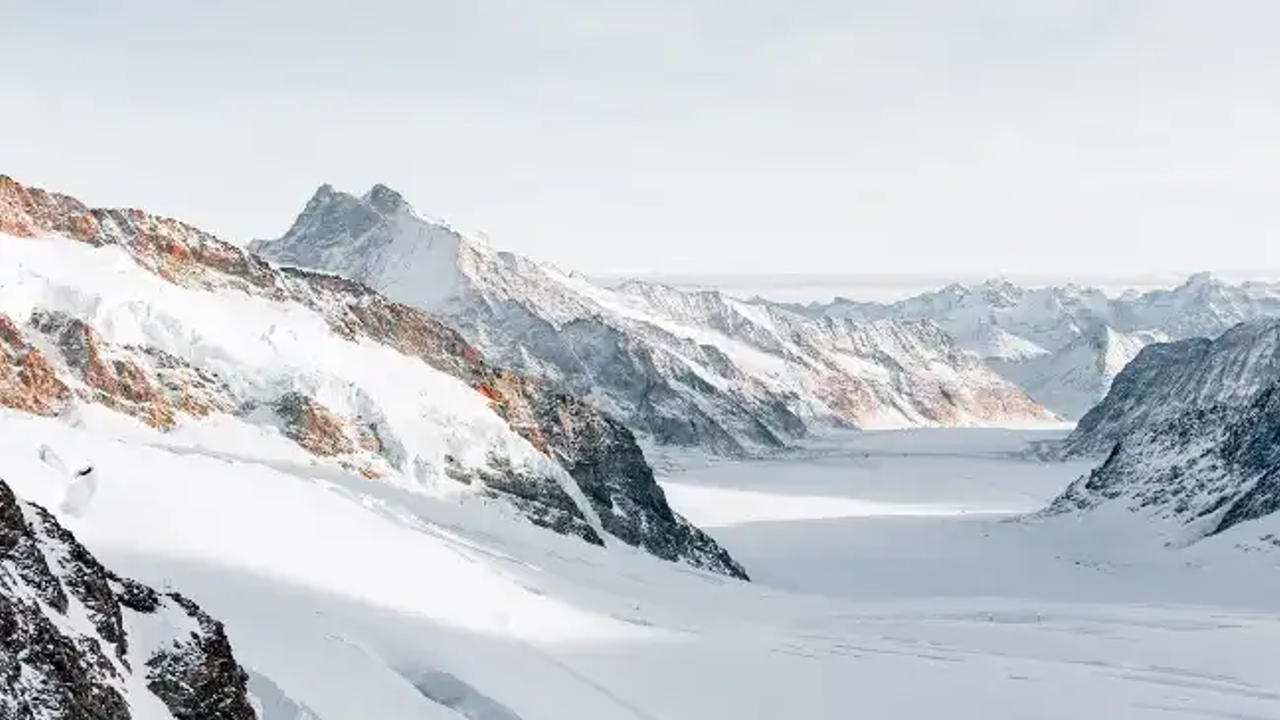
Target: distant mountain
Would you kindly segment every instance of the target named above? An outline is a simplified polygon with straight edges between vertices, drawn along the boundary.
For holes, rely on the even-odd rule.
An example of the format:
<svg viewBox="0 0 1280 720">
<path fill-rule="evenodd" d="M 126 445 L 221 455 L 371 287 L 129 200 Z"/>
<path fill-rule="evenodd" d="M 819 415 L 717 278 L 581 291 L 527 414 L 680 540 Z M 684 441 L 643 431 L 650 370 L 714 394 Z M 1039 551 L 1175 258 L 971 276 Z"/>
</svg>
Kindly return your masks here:
<svg viewBox="0 0 1280 720">
<path fill-rule="evenodd" d="M 459 335 L 419 310 L 398 304 L 355 282 L 329 275 L 273 268 L 262 259 L 191 226 L 134 209 L 94 210 L 67 196 L 28 187 L 0 175 L 0 391 L 0 406 L 37 415 L 69 418 L 101 408 L 163 432 L 202 427 L 215 455 L 241 453 L 236 437 L 274 436 L 281 444 L 277 461 L 308 467 L 318 476 L 352 477 L 363 483 L 390 483 L 431 498 L 480 505 L 596 546 L 616 539 L 662 558 L 737 577 L 746 573 L 715 541 L 671 510 L 630 430 L 592 407 L 539 381 L 491 366 Z"/>
<path fill-rule="evenodd" d="M 160 592 L 107 570 L 42 507 L 18 501 L 7 484 L 0 479 L 0 716 L 7 720 L 173 718 L 181 720 L 252 720 L 257 717 L 247 694 L 248 675 L 237 663 L 222 625 L 181 594 Z"/>
<path fill-rule="evenodd" d="M 251 249 L 277 263 L 330 272 L 365 283 L 392 298 L 443 317 L 496 364 L 546 379 L 619 418 L 643 436 L 660 443 L 701 448 L 728 455 L 742 455 L 785 446 L 815 424 L 880 426 L 1032 423 L 1051 419 L 1048 413 L 957 345 L 931 321 L 868 321 L 831 317 L 812 318 L 777 305 L 742 302 L 713 291 L 685 292 L 662 285 L 634 282 L 608 288 L 575 274 L 492 248 L 416 211 L 395 192 L 379 184 L 360 198 L 322 186 L 282 238 L 254 243 Z"/>
<path fill-rule="evenodd" d="M 1238 323 L 1258 318 L 1280 316 L 1280 284 L 1252 283 L 1231 286 L 1205 274 L 1197 274 L 1176 288 L 1108 297 L 1100 290 L 1072 285 L 1029 289 L 998 279 L 974 286 L 954 285 L 888 305 L 839 299 L 831 303 L 805 306 L 801 310 L 811 316 L 863 319 L 932 319 L 955 338 L 960 345 L 986 359 L 997 372 L 1026 390 L 1032 398 L 1065 417 L 1077 419 L 1105 395 L 1114 377 L 1146 344 L 1165 340 L 1217 336 Z"/>
</svg>

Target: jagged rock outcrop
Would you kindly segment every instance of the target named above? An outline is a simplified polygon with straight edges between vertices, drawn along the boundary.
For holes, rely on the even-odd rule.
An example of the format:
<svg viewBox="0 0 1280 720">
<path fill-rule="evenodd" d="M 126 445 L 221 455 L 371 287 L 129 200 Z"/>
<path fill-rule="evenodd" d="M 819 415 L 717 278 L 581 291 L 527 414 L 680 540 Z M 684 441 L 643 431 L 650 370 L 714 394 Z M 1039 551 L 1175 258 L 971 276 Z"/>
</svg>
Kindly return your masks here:
<svg viewBox="0 0 1280 720">
<path fill-rule="evenodd" d="M 497 499 L 530 522 L 598 545 L 610 536 L 664 558 L 739 577 L 746 574 L 714 541 L 671 511 L 631 433 L 589 405 L 548 386 L 493 367 L 459 335 L 419 310 L 390 300 L 357 283 L 320 273 L 276 269 L 248 252 L 180 222 L 134 210 L 91 210 L 72 198 L 26 187 L 0 176 L 0 252 L 19 261 L 0 267 L 0 312 L 14 320 L 0 328 L 0 403 L 50 415 L 75 402 L 96 402 L 139 419 L 162 431 L 216 412 L 278 430 L 316 458 L 379 481 L 402 483 L 425 492 Z M 108 278 L 100 267 L 115 262 Z"/>
<path fill-rule="evenodd" d="M 176 720 L 253 720 L 255 716 L 246 693 L 247 675 L 236 661 L 221 624 L 178 593 L 163 594 L 109 572 L 43 508 L 20 502 L 0 479 L 0 689 L 0 716 L 9 720 L 127 720 L 134 717 L 155 717 L 155 706 L 162 705 Z M 138 697 L 143 686 L 152 697 Z"/>
<path fill-rule="evenodd" d="M 639 435 L 659 443 L 696 447 L 727 455 L 741 455 L 785 447 L 816 423 L 859 426 L 968 424 L 1042 421 L 1050 416 L 1015 387 L 960 350 L 932 324 L 811 319 L 780 306 L 748 304 L 715 292 L 688 293 L 658 284 L 633 283 L 610 289 L 573 274 L 492 248 L 414 210 L 397 192 L 379 184 L 359 198 L 325 185 L 318 190 L 282 238 L 254 243 L 254 250 L 279 263 L 335 273 L 369 285 L 390 298 L 426 310 L 446 320 L 496 364 L 547 381 L 615 416 Z"/>
</svg>

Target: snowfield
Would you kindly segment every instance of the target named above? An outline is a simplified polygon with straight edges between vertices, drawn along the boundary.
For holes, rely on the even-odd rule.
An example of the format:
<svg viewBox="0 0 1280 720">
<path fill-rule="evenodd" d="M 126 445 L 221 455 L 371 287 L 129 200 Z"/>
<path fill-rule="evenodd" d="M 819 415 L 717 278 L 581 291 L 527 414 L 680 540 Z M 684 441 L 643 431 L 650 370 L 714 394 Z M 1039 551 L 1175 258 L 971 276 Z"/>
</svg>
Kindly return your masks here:
<svg viewBox="0 0 1280 720">
<path fill-rule="evenodd" d="M 71 418 L 57 420 L 0 410 L 0 474 L 20 495 L 49 507 L 104 563 L 160 588 L 178 587 L 224 623 L 265 720 L 400 718 L 623 718 L 628 719 L 842 717 L 886 718 L 1279 717 L 1280 579 L 1276 553 L 1241 553 L 1221 544 L 1176 550 L 1140 543 L 1132 521 L 1009 518 L 1039 508 L 1089 465 L 1035 461 L 1034 443 L 1062 436 L 1055 432 L 950 430 L 831 435 L 800 456 L 761 462 L 705 462 L 667 471 L 663 482 L 676 509 L 708 526 L 759 581 L 747 583 L 662 561 L 617 543 L 601 549 L 492 512 L 477 502 L 414 492 L 285 452 L 279 436 L 214 415 L 165 434 L 90 405 Z M 73 472 L 86 463 L 94 467 L 92 488 L 78 486 Z"/>
</svg>

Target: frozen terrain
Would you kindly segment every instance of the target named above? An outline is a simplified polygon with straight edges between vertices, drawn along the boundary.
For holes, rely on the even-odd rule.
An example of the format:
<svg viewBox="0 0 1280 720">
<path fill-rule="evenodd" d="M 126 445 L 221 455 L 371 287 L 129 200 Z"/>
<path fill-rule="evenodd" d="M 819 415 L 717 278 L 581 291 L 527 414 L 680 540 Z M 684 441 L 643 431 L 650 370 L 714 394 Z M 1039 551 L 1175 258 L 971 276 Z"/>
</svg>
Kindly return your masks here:
<svg viewBox="0 0 1280 720">
<path fill-rule="evenodd" d="M 1056 433 L 970 430 L 905 431 L 829 437 L 805 456 L 766 462 L 716 462 L 667 472 L 663 482 L 675 507 L 711 530 L 759 580 L 748 583 L 661 561 L 624 545 L 597 547 L 452 500 L 414 493 L 340 468 L 289 459 L 271 434 L 229 436 L 216 419 L 192 420 L 167 434 L 92 405 L 70 422 L 0 410 L 0 473 L 20 494 L 47 507 L 110 566 L 159 587 L 178 587 L 223 621 L 266 720 L 289 718 L 700 718 L 859 717 L 880 718 L 1280 717 L 1280 686 L 1272 667 L 1280 648 L 1276 555 L 1200 546 L 1182 551 L 1133 542 L 1117 547 L 1105 532 L 1083 537 L 1073 518 L 1010 522 L 1008 514 L 1039 508 L 1088 465 L 1034 461 L 1034 444 Z M 92 462 L 97 480 L 87 493 L 65 469 Z"/>
<path fill-rule="evenodd" d="M 0 432 L 0 478 L 22 499 L 50 510 L 41 533 L 61 524 L 109 569 L 193 600 L 224 626 L 238 665 L 235 688 L 264 720 L 628 718 L 933 717 L 1278 717 L 1280 690 L 1271 662 L 1280 652 L 1280 577 L 1275 532 L 1274 493 L 1252 493 L 1233 523 L 1192 545 L 1166 544 L 1160 518 L 1101 501 L 1085 512 L 1037 513 L 1098 461 L 1048 462 L 1066 430 L 921 429 L 806 436 L 803 448 L 756 461 L 713 459 L 667 443 L 647 459 L 629 430 L 572 395 L 488 364 L 472 344 L 423 313 L 332 275 L 276 268 L 189 225 L 136 210 L 101 210 L 0 177 Z M 854 377 L 881 377 L 869 386 L 966 408 L 999 410 L 1009 387 L 926 323 L 793 323 L 788 312 L 634 283 L 601 294 L 577 277 L 473 247 L 482 275 L 547 290 L 572 284 L 580 301 L 682 339 L 676 348 L 776 363 L 779 358 L 738 344 L 820 347 L 814 328 L 843 328 L 834 346 Z M 366 198 L 339 197 L 334 217 L 375 229 L 307 248 L 346 253 L 351 239 L 404 241 L 413 252 L 458 257 L 451 233 L 379 190 Z M 1230 469 L 1233 484 L 1274 467 L 1274 436 L 1231 430 L 1228 451 L 1196 454 L 1197 469 Z M 0 655 L 0 677 L 24 679 L 23 698 L 44 699 L 37 662 L 12 652 Z M 1125 456 L 1101 494 L 1132 487 L 1135 501 L 1149 496 L 1150 482 L 1122 471 L 1147 466 L 1145 450 Z M 6 584 L 1 601 L 107 573 L 103 570 Z M 23 627 L 39 628 L 69 617 L 59 606 L 32 602 Z M 91 641 L 120 635 L 71 623 L 77 659 L 91 658 Z M 139 661 L 111 676 L 136 712 Z M 0 561 L 13 563 L 14 536 L 37 536 L 12 521 L 0 531 Z M 815 374 L 765 376 L 794 389 L 834 388 Z M 1269 401 L 1239 423 L 1271 432 L 1278 405 Z M 1165 458 L 1181 435 L 1162 435 L 1148 447 Z M 590 341 L 581 351 L 612 368 Z M 388 213 L 415 231 L 391 232 Z M 130 635 L 163 639 L 134 622 Z M 1260 357 L 1241 346 L 1224 357 Z M 107 590 L 102 605 L 128 604 Z M 1026 421 L 997 411 L 986 420 Z"/>
</svg>

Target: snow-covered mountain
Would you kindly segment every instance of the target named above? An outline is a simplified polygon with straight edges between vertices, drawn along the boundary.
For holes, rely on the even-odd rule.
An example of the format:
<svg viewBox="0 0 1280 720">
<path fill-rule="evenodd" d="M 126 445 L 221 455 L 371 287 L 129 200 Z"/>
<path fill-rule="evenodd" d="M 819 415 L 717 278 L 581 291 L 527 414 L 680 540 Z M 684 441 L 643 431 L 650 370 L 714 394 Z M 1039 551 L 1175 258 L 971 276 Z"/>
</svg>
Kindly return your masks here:
<svg viewBox="0 0 1280 720">
<path fill-rule="evenodd" d="M 662 557 L 738 577 L 746 574 L 717 543 L 671 510 L 631 432 L 584 402 L 508 371 L 495 369 L 455 333 L 418 310 L 395 303 L 350 280 L 296 270 L 277 270 L 257 257 L 188 225 L 135 210 L 93 210 L 69 197 L 26 187 L 0 176 L 0 392 L 0 406 L 76 422 L 99 406 L 170 434 L 211 424 L 221 426 L 216 454 L 231 459 L 242 455 L 248 439 L 266 435 L 278 462 L 315 467 L 315 473 L 356 477 L 463 504 L 478 504 L 595 545 L 615 539 Z"/>
<path fill-rule="evenodd" d="M 145 585 L 117 575 L 106 568 L 41 506 L 19 501 L 6 483 L 0 479 L 0 716 L 8 720 L 118 720 L 175 718 L 181 720 L 253 720 L 258 717 L 247 693 L 248 674 L 237 664 L 222 625 L 178 592 L 160 593 Z M 84 484 L 93 468 L 82 468 L 77 481 Z"/>
<path fill-rule="evenodd" d="M 1146 344 L 1172 339 L 1215 337 L 1240 322 L 1258 318 L 1280 316 L 1280 284 L 1252 283 L 1230 285 L 1207 274 L 1197 274 L 1176 288 L 1143 293 L 1131 292 L 1114 299 L 1097 289 L 1071 285 L 1029 289 L 1000 279 L 974 286 L 954 285 L 888 305 L 838 299 L 830 304 L 804 306 L 803 311 L 813 316 L 873 319 L 927 318 L 936 322 L 963 346 L 984 358 L 999 374 L 1021 386 L 1035 400 L 1068 418 L 1079 418 L 1105 395 L 1113 378 Z"/>
<path fill-rule="evenodd" d="M 1117 376 L 1105 398 L 1082 418 L 1065 443 L 1066 453 L 1073 455 L 1101 455 L 1107 453 L 1122 438 L 1181 416 L 1189 410 L 1203 410 L 1217 406 L 1236 407 L 1247 405 L 1280 378 L 1280 319 L 1263 319 L 1240 324 L 1215 339 L 1198 338 L 1146 346 Z"/>
<path fill-rule="evenodd" d="M 1272 516 L 1280 509 L 1280 320 L 1268 319 L 1239 324 L 1215 340 L 1200 338 L 1147 346 L 1116 378 L 1104 400 L 1086 414 L 1064 444 L 1067 455 L 1084 456 L 1108 453 L 1103 464 L 1072 484 L 1047 508 L 1046 515 L 1081 513 L 1088 516 L 1123 508 L 1157 524 L 1156 532 L 1169 544 L 1182 546 L 1253 520 L 1270 519 L 1237 533 L 1236 543 L 1280 546 L 1280 518 Z"/>
<path fill-rule="evenodd" d="M 1048 413 L 955 344 L 932 321 L 855 321 L 837 317 L 810 318 L 777 305 L 741 302 L 717 292 L 683 292 L 666 286 L 636 282 L 609 289 L 572 273 L 492 248 L 414 210 L 400 195 L 380 184 L 359 197 L 321 186 L 283 237 L 253 243 L 253 250 L 280 264 L 328 271 L 365 283 L 393 299 L 444 317 L 496 364 L 547 379 L 620 418 L 639 433 L 660 443 L 697 446 L 733 456 L 783 446 L 816 423 L 879 426 L 1033 423 L 1051 419 Z"/>
<path fill-rule="evenodd" d="M 1244 405 L 1227 401 L 1203 406 L 1185 406 L 1178 414 L 1159 413 L 1160 418 L 1123 436 L 1102 465 L 1074 483 L 1048 507 L 1047 514 L 1086 513 L 1107 506 L 1119 506 L 1161 524 L 1161 537 L 1174 546 L 1182 546 L 1251 521 L 1264 521 L 1237 534 L 1237 544 L 1273 549 L 1280 548 L 1280 410 L 1280 382 L 1272 374 L 1272 384 Z"/>
</svg>

